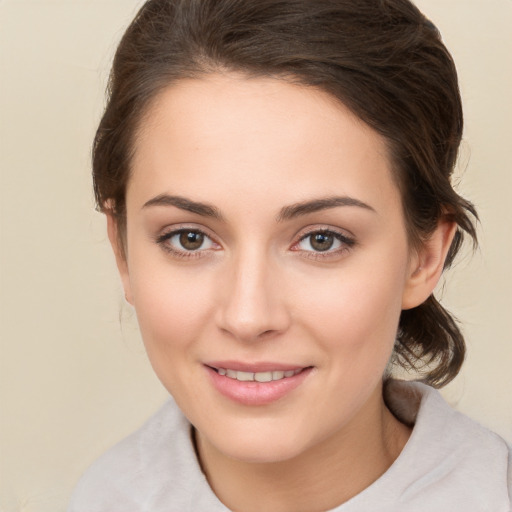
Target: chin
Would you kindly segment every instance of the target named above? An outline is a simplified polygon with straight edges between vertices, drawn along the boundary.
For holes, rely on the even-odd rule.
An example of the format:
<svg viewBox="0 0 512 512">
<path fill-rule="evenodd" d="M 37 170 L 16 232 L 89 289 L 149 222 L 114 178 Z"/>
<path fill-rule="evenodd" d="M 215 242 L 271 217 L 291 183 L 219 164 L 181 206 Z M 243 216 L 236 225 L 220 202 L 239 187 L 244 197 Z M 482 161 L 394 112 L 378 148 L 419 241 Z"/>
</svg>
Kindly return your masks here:
<svg viewBox="0 0 512 512">
<path fill-rule="evenodd" d="M 230 432 L 225 431 L 220 439 L 216 436 L 206 437 L 216 450 L 233 459 L 249 463 L 257 463 L 261 464 L 285 462 L 294 459 L 306 451 L 312 443 L 305 442 L 305 438 L 309 440 L 308 436 L 298 432 L 294 433 L 283 426 L 271 428 L 266 428 L 260 425 L 260 427 L 254 426 L 252 430 L 240 428 L 234 429 Z"/>
<path fill-rule="evenodd" d="M 271 464 L 289 461 L 297 457 L 301 454 L 301 450 L 297 446 L 289 447 L 284 447 L 279 444 L 271 444 L 265 443 L 265 447 L 260 443 L 256 444 L 241 446 L 231 446 L 227 448 L 230 451 L 226 453 L 229 457 L 239 461 L 255 464 Z"/>
</svg>

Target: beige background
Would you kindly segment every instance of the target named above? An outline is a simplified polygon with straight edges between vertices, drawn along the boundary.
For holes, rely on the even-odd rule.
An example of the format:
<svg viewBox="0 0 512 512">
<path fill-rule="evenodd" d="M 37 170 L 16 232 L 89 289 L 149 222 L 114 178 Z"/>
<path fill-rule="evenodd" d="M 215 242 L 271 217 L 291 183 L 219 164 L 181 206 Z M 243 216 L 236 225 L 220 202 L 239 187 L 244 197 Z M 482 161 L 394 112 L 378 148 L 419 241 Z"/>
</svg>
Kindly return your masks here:
<svg viewBox="0 0 512 512">
<path fill-rule="evenodd" d="M 108 67 L 115 45 L 140 1 L 134 0 L 0 0 L 0 115 L 1 222 L 0 485 L 0 511 L 62 512 L 77 479 L 86 466 L 109 446 L 138 426 L 165 398 L 165 392 L 152 374 L 141 346 L 132 312 L 125 306 L 104 230 L 104 219 L 93 210 L 89 162 L 90 145 L 101 111 Z M 472 260 L 463 260 L 449 276 L 445 302 L 463 321 L 470 351 L 464 371 L 443 394 L 458 408 L 512 441 L 512 272 L 512 227 L 510 201 L 512 186 L 511 124 L 512 120 L 512 0 L 422 0 L 417 3 L 438 25 L 458 64 L 466 115 L 466 132 L 459 172 L 465 171 L 460 190 L 478 205 L 482 220 L 481 250 Z"/>
</svg>

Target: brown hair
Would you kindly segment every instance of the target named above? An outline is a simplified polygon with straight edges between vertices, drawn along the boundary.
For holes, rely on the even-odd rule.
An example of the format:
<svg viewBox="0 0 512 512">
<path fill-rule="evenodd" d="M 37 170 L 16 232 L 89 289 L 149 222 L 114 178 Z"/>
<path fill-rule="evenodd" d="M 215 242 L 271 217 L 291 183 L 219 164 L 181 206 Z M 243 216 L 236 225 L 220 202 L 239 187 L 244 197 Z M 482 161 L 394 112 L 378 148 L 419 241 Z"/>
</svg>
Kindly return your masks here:
<svg viewBox="0 0 512 512">
<path fill-rule="evenodd" d="M 110 77 L 108 103 L 95 137 L 93 152 L 94 189 L 99 208 L 115 215 L 122 233 L 126 223 L 125 194 L 137 128 L 150 103 L 161 90 L 176 81 L 225 70 L 242 72 L 250 76 L 268 76 L 322 89 L 337 98 L 386 139 L 402 200 L 409 237 L 412 245 L 418 245 L 432 233 L 442 215 L 447 215 L 459 225 L 445 264 L 449 267 L 460 247 L 465 232 L 476 242 L 475 208 L 454 191 L 450 182 L 462 136 L 463 118 L 455 66 L 434 25 L 408 0 L 148 0 L 140 10 L 119 44 Z M 464 339 L 453 318 L 432 295 L 421 306 L 401 312 L 393 361 L 409 369 L 423 370 L 423 381 L 440 387 L 455 377 L 463 362 L 465 351 Z"/>
</svg>

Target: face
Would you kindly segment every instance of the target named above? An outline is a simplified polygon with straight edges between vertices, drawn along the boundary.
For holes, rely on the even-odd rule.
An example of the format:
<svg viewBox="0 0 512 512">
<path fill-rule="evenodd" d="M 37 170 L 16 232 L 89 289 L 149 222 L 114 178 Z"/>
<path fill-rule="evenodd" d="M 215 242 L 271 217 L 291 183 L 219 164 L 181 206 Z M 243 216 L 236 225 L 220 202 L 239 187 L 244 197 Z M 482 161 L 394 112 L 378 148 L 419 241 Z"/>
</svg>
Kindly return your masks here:
<svg viewBox="0 0 512 512">
<path fill-rule="evenodd" d="M 381 380 L 393 348 L 400 313 L 408 292 L 408 282 L 416 264 L 409 251 L 399 193 L 392 176 L 384 140 L 326 93 L 272 79 L 249 79 L 236 75 L 212 76 L 199 80 L 182 81 L 161 93 L 144 119 L 136 143 L 132 174 L 127 189 L 127 253 L 120 266 L 127 298 L 134 305 L 149 358 L 157 374 L 204 440 L 220 452 L 246 461 L 272 461 L 290 459 L 346 431 L 354 421 L 377 403 Z"/>
</svg>

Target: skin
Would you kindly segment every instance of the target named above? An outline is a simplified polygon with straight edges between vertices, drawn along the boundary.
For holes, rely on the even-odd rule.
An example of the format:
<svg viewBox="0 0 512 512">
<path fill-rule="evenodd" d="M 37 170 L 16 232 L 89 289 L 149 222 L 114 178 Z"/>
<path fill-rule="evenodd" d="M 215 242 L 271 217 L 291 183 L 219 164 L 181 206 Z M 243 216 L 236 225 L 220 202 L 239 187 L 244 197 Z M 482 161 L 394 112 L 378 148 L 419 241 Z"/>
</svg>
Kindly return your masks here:
<svg viewBox="0 0 512 512">
<path fill-rule="evenodd" d="M 128 301 L 135 307 L 148 356 L 158 376 L 195 428 L 198 452 L 204 472 L 217 496 L 233 511 L 320 511 L 335 507 L 363 490 L 387 470 L 407 442 L 410 432 L 384 405 L 381 380 L 391 355 L 401 310 L 421 304 L 431 293 L 439 277 L 455 227 L 444 219 L 420 250 L 412 250 L 408 242 L 399 191 L 394 181 L 384 139 L 326 93 L 270 78 L 248 78 L 231 73 L 175 83 L 160 94 L 147 112 L 136 141 L 132 172 L 127 191 L 127 226 L 125 252 L 119 246 L 116 222 L 108 215 L 108 228 Z M 274 403 L 256 406 L 240 404 L 220 394 L 211 383 L 204 363 L 222 360 L 250 362 L 268 361 L 313 368 L 298 387 Z M 291 213 L 290 205 L 334 197 L 351 198 L 348 204 Z M 208 235 L 199 250 L 186 250 L 172 231 L 185 228 Z M 316 251 L 309 233 L 330 230 L 340 236 L 328 251 Z M 161 198 L 165 195 L 208 204 L 212 211 L 189 211 L 190 204 Z"/>
</svg>

